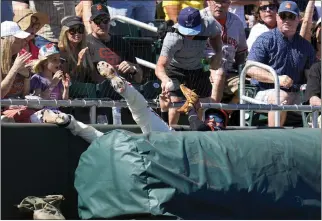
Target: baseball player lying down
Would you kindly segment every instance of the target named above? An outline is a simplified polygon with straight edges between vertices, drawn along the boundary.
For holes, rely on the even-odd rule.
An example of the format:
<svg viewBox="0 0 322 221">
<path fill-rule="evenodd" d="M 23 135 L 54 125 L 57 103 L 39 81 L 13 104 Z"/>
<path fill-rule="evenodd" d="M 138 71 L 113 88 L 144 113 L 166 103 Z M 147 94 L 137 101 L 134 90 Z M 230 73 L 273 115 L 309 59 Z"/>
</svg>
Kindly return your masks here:
<svg viewBox="0 0 322 221">
<path fill-rule="evenodd" d="M 109 64 L 103 61 L 98 63 L 97 68 L 100 74 L 104 77 L 109 80 L 114 90 L 118 93 L 125 99 L 130 110 L 133 118 L 140 127 L 143 133 L 147 133 L 155 131 L 164 132 L 174 131 L 175 130 L 162 120 L 159 116 L 148 104 L 144 97 L 129 83 L 119 76 L 114 68 Z M 205 123 L 198 119 L 196 112 L 198 107 L 200 107 L 198 97 L 194 92 L 182 85 L 181 84 L 181 89 L 188 100 L 186 102 L 178 111 L 189 114 L 189 119 L 191 130 L 200 131 L 210 131 L 219 130 L 225 128 L 227 120 L 222 120 L 223 118 L 220 111 L 214 110 L 208 112 Z M 38 113 L 42 122 L 56 124 L 62 127 L 68 128 L 73 134 L 81 137 L 85 140 L 90 143 L 97 138 L 103 135 L 103 133 L 90 126 L 84 124 L 76 120 L 72 115 L 68 115 L 59 111 L 46 109 Z"/>
</svg>

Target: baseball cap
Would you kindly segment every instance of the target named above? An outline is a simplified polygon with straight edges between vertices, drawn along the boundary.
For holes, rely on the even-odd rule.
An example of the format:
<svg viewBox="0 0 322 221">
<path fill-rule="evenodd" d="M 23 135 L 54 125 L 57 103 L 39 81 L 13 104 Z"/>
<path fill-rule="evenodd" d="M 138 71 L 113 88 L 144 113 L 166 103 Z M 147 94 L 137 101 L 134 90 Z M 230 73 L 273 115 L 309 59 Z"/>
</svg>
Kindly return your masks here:
<svg viewBox="0 0 322 221">
<path fill-rule="evenodd" d="M 15 22 L 11 21 L 5 21 L 1 23 L 1 37 L 13 36 L 22 39 L 24 39 L 30 36 L 30 33 L 24 31 L 20 29 L 19 25 Z"/>
<path fill-rule="evenodd" d="M 45 13 L 35 12 L 34 12 L 30 9 L 22 9 L 18 11 L 20 12 L 14 15 L 13 21 L 17 23 L 21 28 L 22 30 L 26 30 L 30 27 L 31 23 L 31 17 L 33 16 L 37 18 L 39 23 L 40 24 L 39 29 L 44 26 L 44 25 L 49 23 L 49 18 Z"/>
<path fill-rule="evenodd" d="M 59 49 L 57 45 L 53 43 L 50 43 L 43 46 L 39 49 L 38 59 L 35 63 L 33 67 L 33 68 L 36 74 L 37 73 L 39 72 L 39 67 L 42 62 L 46 60 L 47 60 L 48 57 L 55 54 L 59 54 L 60 53 Z"/>
<path fill-rule="evenodd" d="M 77 16 L 69 16 L 64 18 L 63 18 L 61 22 L 61 25 L 64 26 L 70 27 L 76 25 L 84 25 L 82 21 L 82 18 Z"/>
<path fill-rule="evenodd" d="M 90 20 L 94 20 L 97 17 L 101 15 L 105 15 L 109 17 L 110 17 L 109 11 L 108 10 L 106 6 L 102 4 L 98 3 L 100 4 L 96 4 L 91 7 L 91 11 L 92 15 L 90 18 Z"/>
<path fill-rule="evenodd" d="M 178 29 L 179 32 L 183 35 L 196 35 L 200 33 L 201 31 L 201 26 L 202 28 L 201 21 L 202 23 L 201 16 L 199 10 L 191 7 L 188 7 L 181 10 L 178 16 L 178 22 L 174 27 Z"/>
<path fill-rule="evenodd" d="M 282 2 L 278 10 L 278 13 L 287 12 L 289 12 L 294 14 L 299 17 L 300 11 L 296 3 L 292 1 L 285 1 L 283 2 Z"/>
</svg>

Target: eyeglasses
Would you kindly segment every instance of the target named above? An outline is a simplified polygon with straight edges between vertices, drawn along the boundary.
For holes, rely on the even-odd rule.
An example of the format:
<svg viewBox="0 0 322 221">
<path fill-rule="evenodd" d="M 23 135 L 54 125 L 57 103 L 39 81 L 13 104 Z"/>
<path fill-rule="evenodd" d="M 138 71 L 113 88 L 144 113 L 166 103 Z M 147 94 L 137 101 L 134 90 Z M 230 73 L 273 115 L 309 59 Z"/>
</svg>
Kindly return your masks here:
<svg viewBox="0 0 322 221">
<path fill-rule="evenodd" d="M 84 30 L 85 32 L 84 27 L 85 26 L 77 26 L 75 27 L 76 26 L 73 27 L 68 30 L 69 34 L 74 35 L 77 33 L 82 34 L 84 34 Z"/>
<path fill-rule="evenodd" d="M 270 4 L 268 5 L 264 5 L 259 7 L 259 10 L 262 11 L 268 11 L 266 10 L 276 11 L 277 10 L 277 6 L 274 4 Z"/>
<path fill-rule="evenodd" d="M 96 25 L 100 25 L 101 23 L 106 24 L 108 24 L 110 20 L 109 18 L 104 16 L 105 17 L 100 17 L 93 19 L 93 20 Z"/>
<path fill-rule="evenodd" d="M 208 121 L 209 120 L 213 120 L 217 123 L 224 123 L 224 119 L 223 119 L 217 115 L 213 114 L 211 114 L 207 116 Z"/>
<path fill-rule="evenodd" d="M 295 20 L 297 16 L 295 14 L 291 13 L 280 13 L 279 16 L 282 20 L 288 19 L 291 20 Z"/>
</svg>

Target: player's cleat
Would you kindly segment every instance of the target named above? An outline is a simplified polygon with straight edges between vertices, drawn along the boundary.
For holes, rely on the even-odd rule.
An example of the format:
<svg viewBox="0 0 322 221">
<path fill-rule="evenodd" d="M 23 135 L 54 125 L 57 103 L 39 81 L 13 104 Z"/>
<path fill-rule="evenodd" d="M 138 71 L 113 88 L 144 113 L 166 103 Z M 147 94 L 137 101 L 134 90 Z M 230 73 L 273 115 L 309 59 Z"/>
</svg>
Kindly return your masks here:
<svg viewBox="0 0 322 221">
<path fill-rule="evenodd" d="M 70 120 L 69 116 L 66 114 L 59 111 L 54 111 L 49 109 L 45 109 L 42 113 L 42 120 L 44 123 L 48 123 L 60 125 L 67 124 Z"/>
<path fill-rule="evenodd" d="M 115 91 L 116 91 L 119 93 L 120 93 L 124 92 L 125 88 L 125 84 L 123 80 L 120 76 L 118 76 L 116 71 L 111 65 L 104 61 L 100 61 L 97 65 L 98 73 L 99 71 L 100 75 L 109 80 L 110 80 L 111 84 Z"/>
</svg>

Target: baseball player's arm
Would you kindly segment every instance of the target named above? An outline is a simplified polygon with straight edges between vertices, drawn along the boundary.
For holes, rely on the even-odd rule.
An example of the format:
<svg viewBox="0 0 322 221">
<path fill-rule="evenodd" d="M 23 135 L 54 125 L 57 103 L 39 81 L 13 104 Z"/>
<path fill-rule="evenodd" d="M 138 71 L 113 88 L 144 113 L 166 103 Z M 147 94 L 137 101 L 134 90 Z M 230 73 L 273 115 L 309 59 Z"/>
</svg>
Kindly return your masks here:
<svg viewBox="0 0 322 221">
<path fill-rule="evenodd" d="M 300 33 L 301 36 L 310 42 L 311 42 L 311 37 L 312 19 L 314 11 L 315 4 L 315 0 L 311 0 L 313 1 L 309 1 L 306 8 L 304 17 L 303 19 L 301 28 Z"/>
</svg>

